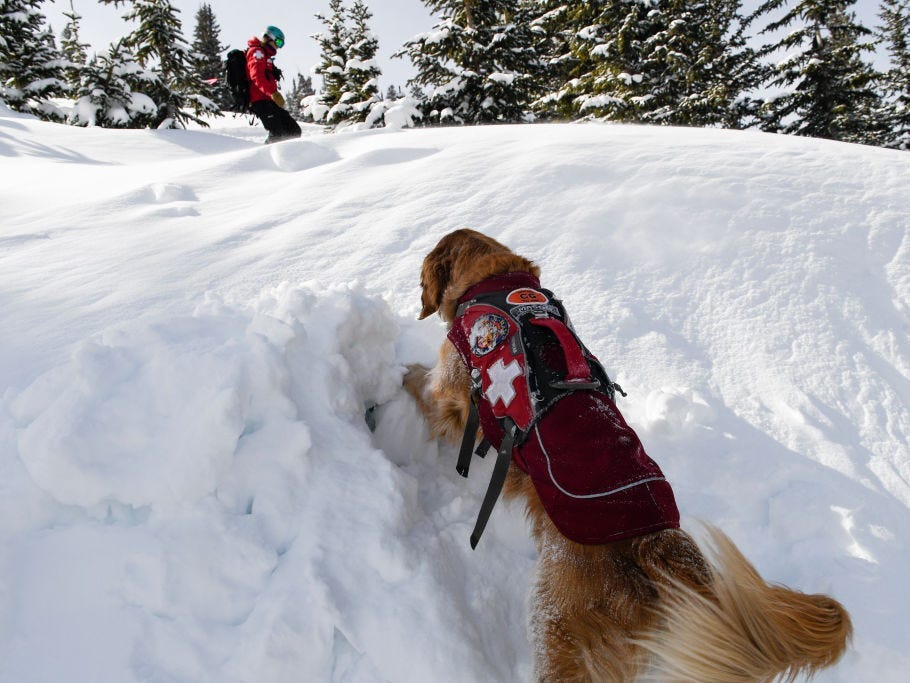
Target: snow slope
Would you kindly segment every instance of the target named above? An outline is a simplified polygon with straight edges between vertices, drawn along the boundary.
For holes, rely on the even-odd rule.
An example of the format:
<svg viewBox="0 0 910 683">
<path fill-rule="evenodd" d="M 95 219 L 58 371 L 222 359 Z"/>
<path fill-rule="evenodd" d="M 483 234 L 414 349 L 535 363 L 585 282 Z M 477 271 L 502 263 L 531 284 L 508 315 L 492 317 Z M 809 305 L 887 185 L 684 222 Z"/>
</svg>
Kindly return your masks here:
<svg viewBox="0 0 910 683">
<path fill-rule="evenodd" d="M 525 681 L 531 675 L 525 603 L 535 555 L 520 511 L 500 504 L 476 552 L 467 543 L 492 462 L 477 462 L 467 483 L 454 472 L 455 449 L 434 444 L 399 383 L 407 362 L 431 363 L 445 330 L 437 320 L 417 322 L 419 262 L 444 232 L 466 225 L 486 232 L 542 265 L 544 284 L 561 295 L 583 339 L 630 394 L 619 405 L 673 483 L 688 529 L 706 520 L 726 530 L 768 579 L 837 596 L 853 613 L 855 648 L 822 681 L 904 682 L 910 662 L 910 599 L 904 585 L 910 565 L 910 155 L 886 150 L 746 132 L 594 125 L 553 125 L 307 134 L 300 140 L 265 147 L 262 130 L 235 118 L 195 131 L 102 131 L 42 123 L 0 110 L 0 682 L 259 681 Z M 364 406 L 380 402 L 378 430 L 372 435 L 363 422 Z"/>
</svg>

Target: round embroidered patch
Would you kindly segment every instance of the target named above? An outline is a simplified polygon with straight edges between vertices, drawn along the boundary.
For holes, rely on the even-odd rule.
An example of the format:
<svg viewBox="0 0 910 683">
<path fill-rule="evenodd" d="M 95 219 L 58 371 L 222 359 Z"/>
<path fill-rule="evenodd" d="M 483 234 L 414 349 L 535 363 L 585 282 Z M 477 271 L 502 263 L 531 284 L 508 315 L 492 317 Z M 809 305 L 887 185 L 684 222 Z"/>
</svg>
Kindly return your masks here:
<svg viewBox="0 0 910 683">
<path fill-rule="evenodd" d="M 491 313 L 480 315 L 473 323 L 469 336 L 469 341 L 473 354 L 478 357 L 488 354 L 507 338 L 509 333 L 509 323 L 504 317 Z"/>
</svg>

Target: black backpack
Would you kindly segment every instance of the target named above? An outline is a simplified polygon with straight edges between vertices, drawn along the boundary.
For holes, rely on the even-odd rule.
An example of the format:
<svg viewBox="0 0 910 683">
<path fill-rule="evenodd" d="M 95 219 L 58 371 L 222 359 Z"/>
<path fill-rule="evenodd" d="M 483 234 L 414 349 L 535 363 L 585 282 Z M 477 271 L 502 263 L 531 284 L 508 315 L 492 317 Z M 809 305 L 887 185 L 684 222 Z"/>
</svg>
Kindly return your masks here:
<svg viewBox="0 0 910 683">
<path fill-rule="evenodd" d="M 231 99 L 231 111 L 239 113 L 247 113 L 249 109 L 249 82 L 247 72 L 246 52 L 239 49 L 233 49 L 226 55 L 225 68 L 226 80 Z"/>
</svg>

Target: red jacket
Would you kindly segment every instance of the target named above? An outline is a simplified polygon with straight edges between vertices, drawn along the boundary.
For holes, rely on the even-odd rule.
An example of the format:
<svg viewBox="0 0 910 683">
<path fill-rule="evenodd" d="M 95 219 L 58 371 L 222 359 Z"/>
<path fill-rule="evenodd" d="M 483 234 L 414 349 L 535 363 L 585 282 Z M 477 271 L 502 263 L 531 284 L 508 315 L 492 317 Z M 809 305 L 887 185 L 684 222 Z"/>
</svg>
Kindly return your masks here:
<svg viewBox="0 0 910 683">
<path fill-rule="evenodd" d="M 533 388 L 528 370 L 532 363 L 521 339 L 521 319 L 534 319 L 530 325 L 550 329 L 554 335 L 539 346 L 545 369 L 568 380 L 563 387 L 597 376 L 593 368 L 603 369 L 573 335 L 559 303 L 530 273 L 512 273 L 491 278 L 470 289 L 459 301 L 460 307 L 448 335 L 468 369 L 480 379 L 479 417 L 485 438 L 498 450 L 504 437 L 500 419 L 511 417 L 525 438 L 512 450 L 513 463 L 530 476 L 549 517 L 566 537 L 581 544 L 600 544 L 679 526 L 679 516 L 672 490 L 656 463 L 648 456 L 635 432 L 628 426 L 609 395 L 600 390 L 574 389 L 542 407 L 537 401 L 547 402 L 550 391 L 542 391 L 543 375 L 535 375 Z M 505 309 L 484 302 L 483 295 L 498 292 L 507 293 Z M 603 372 L 601 383 L 609 380 Z"/>
<path fill-rule="evenodd" d="M 272 95 L 278 90 L 278 84 L 275 78 L 272 61 L 277 52 L 275 48 L 262 42 L 257 38 L 251 38 L 248 42 L 248 49 L 246 54 L 247 62 L 247 72 L 250 83 L 250 103 L 271 99 Z"/>
</svg>

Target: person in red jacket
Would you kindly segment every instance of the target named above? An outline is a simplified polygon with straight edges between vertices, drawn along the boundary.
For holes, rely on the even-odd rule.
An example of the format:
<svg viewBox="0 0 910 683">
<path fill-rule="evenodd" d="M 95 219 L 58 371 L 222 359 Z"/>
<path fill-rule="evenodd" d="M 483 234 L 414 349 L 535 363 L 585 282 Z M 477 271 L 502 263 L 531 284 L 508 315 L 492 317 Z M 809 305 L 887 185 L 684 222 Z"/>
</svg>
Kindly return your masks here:
<svg viewBox="0 0 910 683">
<path fill-rule="evenodd" d="M 274 65 L 273 61 L 278 49 L 284 46 L 284 33 L 276 26 L 268 26 L 261 37 L 255 37 L 248 40 L 247 61 L 247 72 L 249 79 L 250 108 L 261 121 L 270 134 L 265 142 L 270 143 L 285 139 L 301 137 L 301 130 L 298 124 L 284 107 L 285 101 L 278 89 L 278 79 L 281 73 Z"/>
</svg>

